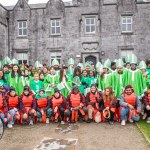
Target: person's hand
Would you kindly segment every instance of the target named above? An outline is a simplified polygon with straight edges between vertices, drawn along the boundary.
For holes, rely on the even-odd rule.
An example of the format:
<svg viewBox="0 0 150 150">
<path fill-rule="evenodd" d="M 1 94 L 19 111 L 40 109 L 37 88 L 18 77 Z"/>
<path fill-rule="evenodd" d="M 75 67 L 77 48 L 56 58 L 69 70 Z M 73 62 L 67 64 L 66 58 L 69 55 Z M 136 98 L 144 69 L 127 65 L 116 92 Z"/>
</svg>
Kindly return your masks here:
<svg viewBox="0 0 150 150">
<path fill-rule="evenodd" d="M 44 111 L 42 110 L 41 109 L 41 114 L 44 115 Z"/>
<path fill-rule="evenodd" d="M 54 110 L 54 114 L 55 113 L 58 111 L 58 107 L 56 106 Z"/>
<path fill-rule="evenodd" d="M 106 107 L 106 110 L 109 110 L 109 107 Z"/>
<path fill-rule="evenodd" d="M 132 105 L 128 104 L 128 107 L 132 110 L 134 110 L 134 107 Z"/>
<path fill-rule="evenodd" d="M 14 108 L 14 111 L 17 112 L 17 108 Z"/>
<path fill-rule="evenodd" d="M 146 107 L 147 110 L 150 110 L 150 106 L 148 104 Z"/>
<path fill-rule="evenodd" d="M 3 119 L 5 123 L 7 122 L 7 118 L 5 118 Z"/>
</svg>

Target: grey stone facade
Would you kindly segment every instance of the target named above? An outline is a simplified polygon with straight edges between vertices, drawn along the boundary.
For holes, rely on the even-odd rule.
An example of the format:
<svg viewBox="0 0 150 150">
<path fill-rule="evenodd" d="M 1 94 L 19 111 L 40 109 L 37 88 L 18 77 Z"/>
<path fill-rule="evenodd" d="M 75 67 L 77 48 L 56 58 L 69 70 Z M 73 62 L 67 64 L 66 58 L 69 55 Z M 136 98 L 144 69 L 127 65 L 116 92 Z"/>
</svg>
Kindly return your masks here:
<svg viewBox="0 0 150 150">
<path fill-rule="evenodd" d="M 56 52 L 61 56 L 61 61 L 66 62 L 68 58 L 73 57 L 78 64 L 78 62 L 93 61 L 95 62 L 100 60 L 103 61 L 107 58 L 110 58 L 112 60 L 119 58 L 124 53 L 135 53 L 140 59 L 144 59 L 150 58 L 150 2 L 142 0 L 75 0 L 71 3 L 64 3 L 60 0 L 51 0 L 46 4 L 40 4 L 30 5 L 24 0 L 19 0 L 15 6 L 3 8 L 4 7 L 0 6 L 0 14 L 2 17 L 0 21 L 0 45 L 2 45 L 0 48 L 2 56 L 8 55 L 12 58 L 16 58 L 18 53 L 28 53 L 28 63 L 33 64 L 37 59 L 42 63 L 50 64 L 51 55 Z M 95 16 L 95 26 L 96 32 L 93 34 L 85 34 L 85 18 L 91 16 Z M 122 33 L 121 22 L 122 16 L 132 16 L 132 32 L 126 33 Z M 51 35 L 51 19 L 60 19 L 61 35 Z M 27 36 L 23 37 L 18 36 L 18 21 L 25 20 L 27 21 Z"/>
</svg>

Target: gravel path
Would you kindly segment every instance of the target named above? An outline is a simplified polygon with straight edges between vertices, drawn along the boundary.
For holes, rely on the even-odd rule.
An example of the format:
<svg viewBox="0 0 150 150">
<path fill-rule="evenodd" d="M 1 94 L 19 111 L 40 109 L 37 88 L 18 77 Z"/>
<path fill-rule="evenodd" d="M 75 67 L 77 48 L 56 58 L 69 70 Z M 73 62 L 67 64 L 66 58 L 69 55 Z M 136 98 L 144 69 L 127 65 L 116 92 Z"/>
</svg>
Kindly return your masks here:
<svg viewBox="0 0 150 150">
<path fill-rule="evenodd" d="M 50 125 L 45 125 L 39 124 L 32 126 L 16 126 L 12 129 L 6 129 L 3 137 L 1 141 L 0 142 L 0 149 L 9 150 L 31 150 L 35 149 L 38 150 L 42 150 L 39 148 L 43 146 L 44 143 L 47 148 L 43 149 L 44 150 L 51 150 L 50 146 L 51 147 L 55 148 L 56 150 L 60 149 L 71 150 L 127 150 L 149 150 L 148 146 L 143 137 L 135 125 L 127 125 L 126 127 L 122 127 L 119 123 L 115 123 L 115 125 L 110 125 L 106 123 L 97 124 L 95 123 L 90 124 L 84 123 L 80 123 L 76 125 L 72 125 L 68 126 L 68 125 L 61 126 L 55 123 Z M 73 139 L 77 140 L 74 142 L 70 140 L 66 141 L 66 139 Z M 53 138 L 49 140 L 47 140 L 42 142 L 42 140 L 47 139 L 49 138 Z"/>
</svg>

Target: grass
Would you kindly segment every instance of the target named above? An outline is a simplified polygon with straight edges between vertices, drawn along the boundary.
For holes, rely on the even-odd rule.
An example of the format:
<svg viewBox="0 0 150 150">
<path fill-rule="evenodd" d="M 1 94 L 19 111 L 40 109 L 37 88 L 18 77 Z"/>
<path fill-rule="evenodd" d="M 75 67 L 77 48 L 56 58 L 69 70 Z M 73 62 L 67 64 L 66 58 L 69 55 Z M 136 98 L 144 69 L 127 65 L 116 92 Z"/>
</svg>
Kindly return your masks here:
<svg viewBox="0 0 150 150">
<path fill-rule="evenodd" d="M 145 121 L 142 120 L 137 123 L 137 124 L 139 127 L 141 131 L 144 135 L 148 142 L 149 141 L 150 143 L 150 124 L 149 124 Z"/>
</svg>

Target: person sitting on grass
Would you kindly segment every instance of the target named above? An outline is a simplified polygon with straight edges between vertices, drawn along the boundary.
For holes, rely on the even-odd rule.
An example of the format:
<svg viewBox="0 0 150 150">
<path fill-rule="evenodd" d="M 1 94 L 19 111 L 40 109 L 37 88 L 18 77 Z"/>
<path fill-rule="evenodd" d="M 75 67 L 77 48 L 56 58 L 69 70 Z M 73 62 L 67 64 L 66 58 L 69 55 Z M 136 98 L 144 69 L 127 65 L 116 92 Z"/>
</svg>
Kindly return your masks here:
<svg viewBox="0 0 150 150">
<path fill-rule="evenodd" d="M 141 111 L 141 103 L 140 101 L 134 92 L 133 87 L 131 85 L 127 85 L 125 88 L 125 90 L 121 96 L 120 100 L 121 114 L 121 121 L 122 119 L 121 124 L 123 126 L 127 125 L 126 124 L 127 118 L 129 122 L 132 123 L 135 121 L 136 121 L 136 122 L 140 120 L 140 116 L 139 115 Z"/>
</svg>

